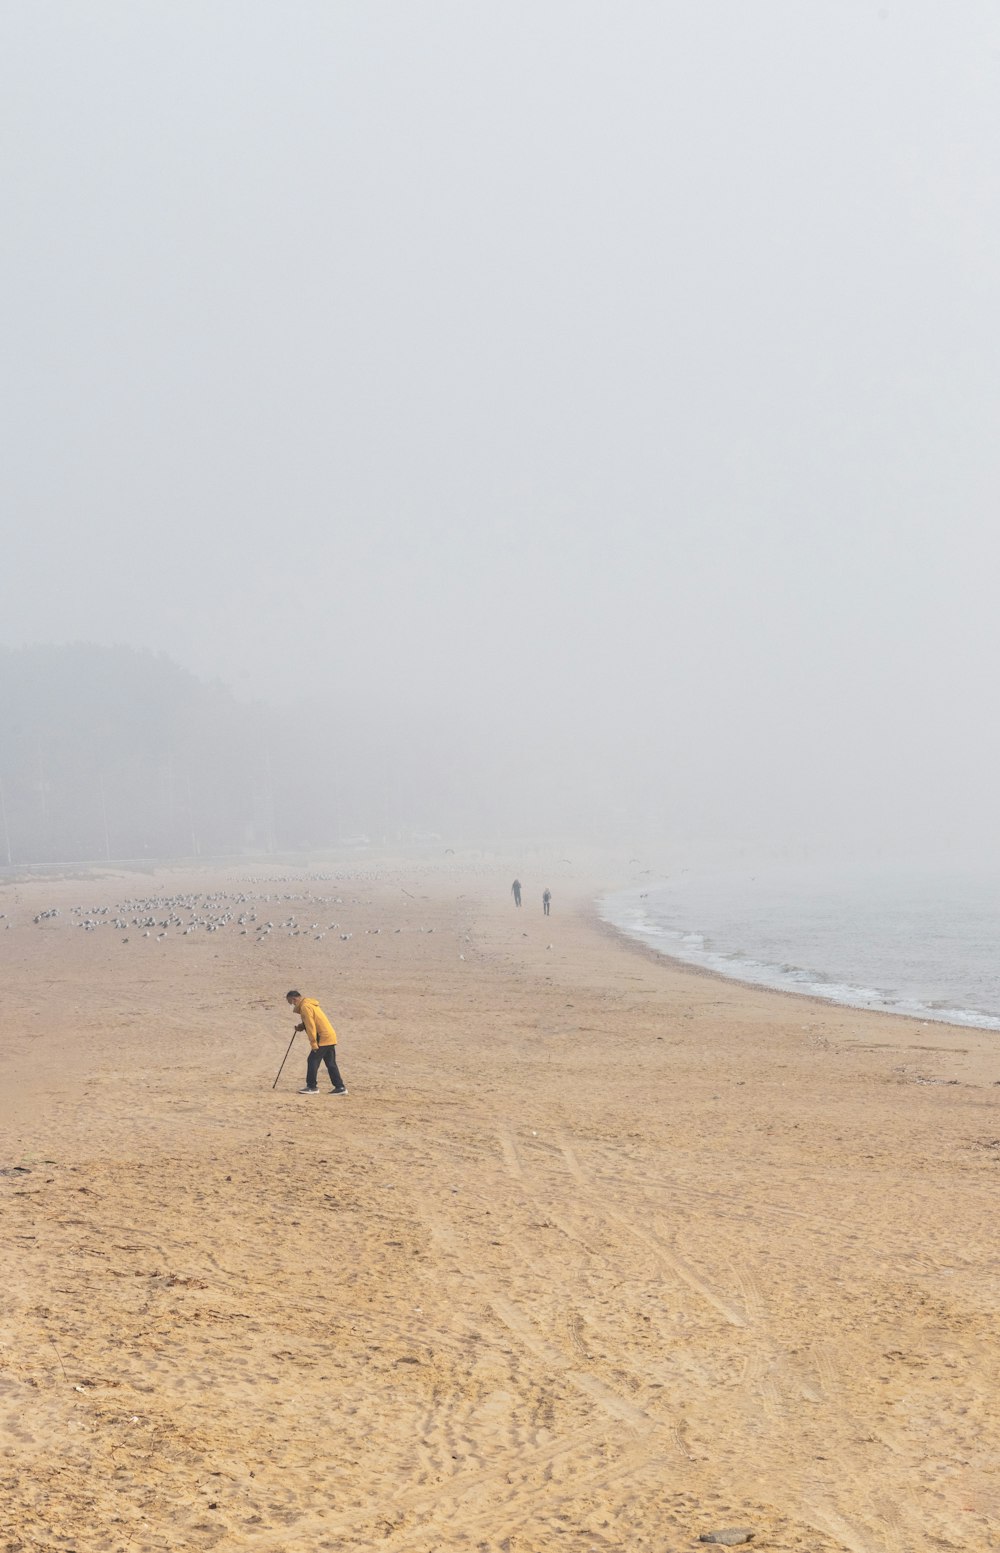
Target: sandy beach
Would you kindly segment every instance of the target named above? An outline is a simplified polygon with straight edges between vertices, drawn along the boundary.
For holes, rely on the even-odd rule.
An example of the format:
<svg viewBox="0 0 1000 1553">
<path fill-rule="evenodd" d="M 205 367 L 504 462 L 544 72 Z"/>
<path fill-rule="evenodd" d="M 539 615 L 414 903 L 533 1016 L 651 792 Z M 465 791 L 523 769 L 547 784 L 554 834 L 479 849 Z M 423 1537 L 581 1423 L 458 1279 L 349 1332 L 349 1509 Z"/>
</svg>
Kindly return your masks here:
<svg viewBox="0 0 1000 1553">
<path fill-rule="evenodd" d="M 844 1009 L 717 980 L 628 945 L 596 922 L 594 894 L 617 879 L 550 861 L 519 864 L 526 906 L 513 909 L 507 859 L 341 866 L 322 879 L 280 869 L 97 876 L 0 887 L 0 1086 L 3 1301 L 0 1309 L 1 1551 L 203 1549 L 282 1553 L 345 1549 L 681 1553 L 718 1528 L 746 1528 L 771 1553 L 983 1553 L 1000 1542 L 1000 1426 L 996 1405 L 1000 1257 L 996 1237 L 1000 1152 L 1000 1047 L 996 1035 Z M 282 994 L 293 985 L 318 998 L 337 1026 L 349 1098 L 303 1097 L 304 1037 L 271 1091 L 293 1024 Z M 134 927 L 122 902 L 197 896 L 204 918 L 233 917 L 214 931 Z M 540 913 L 543 884 L 556 894 L 551 919 Z M 188 908 L 151 907 L 156 922 Z"/>
</svg>

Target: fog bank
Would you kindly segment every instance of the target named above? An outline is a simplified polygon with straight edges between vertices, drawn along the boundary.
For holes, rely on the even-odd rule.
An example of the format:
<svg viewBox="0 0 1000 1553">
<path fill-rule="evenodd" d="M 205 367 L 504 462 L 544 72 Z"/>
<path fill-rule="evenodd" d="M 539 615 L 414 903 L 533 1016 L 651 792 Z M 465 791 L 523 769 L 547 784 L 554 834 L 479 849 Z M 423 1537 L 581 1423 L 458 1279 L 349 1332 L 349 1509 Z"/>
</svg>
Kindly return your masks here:
<svg viewBox="0 0 1000 1553">
<path fill-rule="evenodd" d="M 149 0 L 144 6 L 9 4 L 0 19 L 1 171 L 8 222 L 0 269 L 5 294 L 2 639 L 8 645 L 91 642 L 158 652 L 265 717 L 279 784 L 295 766 L 302 835 L 374 826 L 507 834 L 629 834 L 904 849 L 1000 847 L 992 785 L 998 738 L 989 710 L 997 649 L 998 321 L 994 280 L 1000 236 L 1000 13 L 991 5 L 694 2 L 614 8 L 594 3 L 339 6 Z M 224 787 L 228 756 L 204 741 L 206 780 Z M 21 759 L 1 729 L 0 772 Z"/>
</svg>

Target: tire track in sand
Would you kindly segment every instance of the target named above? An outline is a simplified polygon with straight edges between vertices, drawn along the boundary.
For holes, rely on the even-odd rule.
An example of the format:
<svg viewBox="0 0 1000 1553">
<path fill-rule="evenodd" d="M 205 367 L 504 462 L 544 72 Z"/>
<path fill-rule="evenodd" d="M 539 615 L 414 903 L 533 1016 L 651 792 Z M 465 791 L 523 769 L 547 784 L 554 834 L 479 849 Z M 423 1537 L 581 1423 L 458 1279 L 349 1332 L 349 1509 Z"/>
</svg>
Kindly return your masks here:
<svg viewBox="0 0 1000 1553">
<path fill-rule="evenodd" d="M 752 1331 L 756 1344 L 747 1360 L 743 1386 L 753 1385 L 772 1426 L 784 1427 L 786 1403 L 783 1381 L 814 1404 L 828 1400 L 806 1383 L 783 1350 L 767 1337 L 762 1293 L 751 1272 L 739 1277 L 747 1314 L 739 1312 L 667 1246 L 663 1239 L 633 1224 L 627 1216 L 614 1209 L 596 1192 L 567 1139 L 558 1132 L 553 1135 L 560 1146 L 565 1166 L 581 1193 L 599 1212 L 624 1229 L 657 1256 L 662 1264 L 735 1326 Z M 863 1529 L 840 1513 L 822 1493 L 809 1495 L 800 1505 L 800 1511 L 816 1530 L 838 1538 L 848 1553 L 896 1553 L 906 1520 L 900 1507 L 883 1499 L 880 1512 L 875 1517 L 879 1527 Z M 843 1409 L 834 1405 L 832 1420 L 857 1434 L 859 1422 Z M 516 1141 L 508 1128 L 505 1158 L 511 1150 L 517 1156 Z M 893 1453 L 898 1447 L 891 1437 L 882 1437 L 882 1443 Z M 526 1187 L 523 1167 L 518 1158 L 518 1176 Z M 878 1536 L 878 1544 L 871 1542 L 872 1535 Z M 764 1324 L 764 1331 L 757 1330 L 759 1322 Z"/>
<path fill-rule="evenodd" d="M 479 1271 L 460 1262 L 450 1230 L 439 1221 L 431 1220 L 429 1228 L 435 1241 L 458 1268 L 458 1275 L 461 1281 L 474 1283 L 480 1290 L 497 1319 L 551 1372 L 560 1374 L 575 1390 L 617 1422 L 624 1423 L 641 1432 L 650 1432 L 658 1428 L 658 1421 L 643 1409 L 615 1392 L 596 1377 L 575 1367 L 564 1353 L 539 1334 L 531 1321 Z"/>
<path fill-rule="evenodd" d="M 605 1201 L 598 1199 L 572 1148 L 562 1135 L 557 1133 L 556 1137 L 569 1173 L 588 1200 L 600 1202 L 600 1211 L 642 1244 L 676 1277 L 707 1302 L 734 1327 L 745 1328 L 748 1324 L 745 1315 L 736 1310 L 735 1306 L 723 1298 L 658 1237 L 651 1235 L 634 1224 L 627 1216 L 608 1206 Z"/>
</svg>

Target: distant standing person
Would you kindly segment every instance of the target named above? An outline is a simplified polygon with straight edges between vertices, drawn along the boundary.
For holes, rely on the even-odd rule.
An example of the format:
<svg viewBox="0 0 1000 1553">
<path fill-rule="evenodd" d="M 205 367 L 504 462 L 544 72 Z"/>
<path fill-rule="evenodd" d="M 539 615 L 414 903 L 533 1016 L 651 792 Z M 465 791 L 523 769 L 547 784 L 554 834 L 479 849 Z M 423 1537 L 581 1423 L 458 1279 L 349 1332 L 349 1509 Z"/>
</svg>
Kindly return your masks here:
<svg viewBox="0 0 1000 1553">
<path fill-rule="evenodd" d="M 545 916 L 550 916 L 550 906 L 552 897 L 551 892 L 547 887 L 543 893 L 543 911 Z"/>
<path fill-rule="evenodd" d="M 512 885 L 511 890 L 514 900 L 515 906 L 520 909 L 521 903 L 521 884 L 519 880 L 515 879 Z"/>
<path fill-rule="evenodd" d="M 320 1064 L 325 1063 L 331 1081 L 333 1094 L 345 1096 L 348 1092 L 339 1071 L 336 1056 L 337 1035 L 334 1029 L 316 999 L 304 997 L 298 990 L 290 990 L 285 999 L 299 1015 L 301 1022 L 295 1029 L 307 1033 L 310 1044 L 310 1052 L 307 1061 L 306 1085 L 298 1093 L 317 1094 L 317 1078 Z"/>
</svg>

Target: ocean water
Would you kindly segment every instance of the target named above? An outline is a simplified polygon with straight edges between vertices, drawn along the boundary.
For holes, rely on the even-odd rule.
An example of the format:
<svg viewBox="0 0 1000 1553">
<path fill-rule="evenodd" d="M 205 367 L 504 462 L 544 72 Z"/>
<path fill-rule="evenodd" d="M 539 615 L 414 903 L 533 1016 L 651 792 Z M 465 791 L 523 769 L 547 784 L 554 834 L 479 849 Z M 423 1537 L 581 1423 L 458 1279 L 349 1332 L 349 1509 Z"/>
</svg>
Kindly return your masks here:
<svg viewBox="0 0 1000 1553">
<path fill-rule="evenodd" d="M 609 894 L 599 904 L 604 920 L 667 955 L 742 981 L 818 997 L 840 1004 L 875 1009 L 961 1025 L 1000 1030 L 1000 871 L 845 865 L 837 866 L 765 867 L 734 871 L 688 869 L 664 880 Z"/>
</svg>

